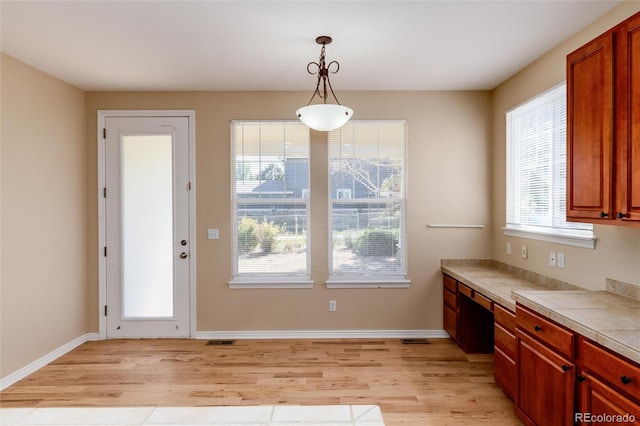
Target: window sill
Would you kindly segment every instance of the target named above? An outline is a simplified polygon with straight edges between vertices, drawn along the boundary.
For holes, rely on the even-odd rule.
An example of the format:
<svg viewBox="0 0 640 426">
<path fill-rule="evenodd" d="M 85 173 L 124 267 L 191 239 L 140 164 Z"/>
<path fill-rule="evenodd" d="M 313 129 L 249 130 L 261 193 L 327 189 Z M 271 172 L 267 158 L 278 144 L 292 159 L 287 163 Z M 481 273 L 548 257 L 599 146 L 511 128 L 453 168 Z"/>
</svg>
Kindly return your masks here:
<svg viewBox="0 0 640 426">
<path fill-rule="evenodd" d="M 572 246 L 595 250 L 596 241 L 596 237 L 585 235 L 577 235 L 559 232 L 554 232 L 542 230 L 537 230 L 520 228 L 504 227 L 503 229 L 506 236 L 518 237 Z"/>
<path fill-rule="evenodd" d="M 315 281 L 302 279 L 292 279 L 289 277 L 286 279 L 279 280 L 275 279 L 261 279 L 263 280 L 255 279 L 235 279 L 228 282 L 229 288 L 232 289 L 312 289 Z"/>
<path fill-rule="evenodd" d="M 335 289 L 354 288 L 409 288 L 411 284 L 410 280 L 402 278 L 394 278 L 390 277 L 389 279 L 373 278 L 368 279 L 364 278 L 352 278 L 354 279 L 343 277 L 345 278 L 336 278 L 327 280 L 326 283 L 327 288 Z"/>
</svg>

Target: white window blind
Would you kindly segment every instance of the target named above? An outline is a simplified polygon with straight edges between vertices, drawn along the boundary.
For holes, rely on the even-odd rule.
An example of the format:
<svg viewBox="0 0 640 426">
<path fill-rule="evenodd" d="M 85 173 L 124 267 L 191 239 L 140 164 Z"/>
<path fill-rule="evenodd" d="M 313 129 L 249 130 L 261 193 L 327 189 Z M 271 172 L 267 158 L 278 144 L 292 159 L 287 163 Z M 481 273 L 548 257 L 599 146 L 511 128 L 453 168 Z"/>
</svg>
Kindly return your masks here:
<svg viewBox="0 0 640 426">
<path fill-rule="evenodd" d="M 572 235 L 583 237 L 592 237 L 592 224 L 566 222 L 566 85 L 563 84 L 536 97 L 507 113 L 507 221 L 506 228 L 545 234 Z"/>
<path fill-rule="evenodd" d="M 367 281 L 406 279 L 405 203 L 406 171 L 406 122 L 401 120 L 365 121 L 352 120 L 341 128 L 329 133 L 328 139 L 329 151 L 330 262 L 330 280 L 347 280 L 356 278 Z"/>
<path fill-rule="evenodd" d="M 233 236 L 233 280 L 250 280 L 279 282 L 309 277 L 309 129 L 297 121 L 286 122 L 233 121 L 231 125 Z"/>
</svg>

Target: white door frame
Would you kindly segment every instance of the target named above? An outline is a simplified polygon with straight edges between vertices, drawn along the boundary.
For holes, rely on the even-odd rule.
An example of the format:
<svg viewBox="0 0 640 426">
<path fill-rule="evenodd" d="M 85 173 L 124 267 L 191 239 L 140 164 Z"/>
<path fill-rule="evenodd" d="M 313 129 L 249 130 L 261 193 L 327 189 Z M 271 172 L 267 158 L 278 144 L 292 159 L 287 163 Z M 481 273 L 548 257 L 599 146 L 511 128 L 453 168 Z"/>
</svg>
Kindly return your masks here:
<svg viewBox="0 0 640 426">
<path fill-rule="evenodd" d="M 98 306 L 99 326 L 99 338 L 104 341 L 107 337 L 107 323 L 105 313 L 105 308 L 107 301 L 106 258 L 103 253 L 106 245 L 106 206 L 103 191 L 106 185 L 106 147 L 104 133 L 107 117 L 188 117 L 188 155 L 189 179 L 191 186 L 189 193 L 189 235 L 190 247 L 189 294 L 190 316 L 190 337 L 194 338 L 196 334 L 196 258 L 196 216 L 195 153 L 195 110 L 98 110 L 97 114 L 98 178 L 98 245 L 97 249 L 99 282 Z"/>
</svg>

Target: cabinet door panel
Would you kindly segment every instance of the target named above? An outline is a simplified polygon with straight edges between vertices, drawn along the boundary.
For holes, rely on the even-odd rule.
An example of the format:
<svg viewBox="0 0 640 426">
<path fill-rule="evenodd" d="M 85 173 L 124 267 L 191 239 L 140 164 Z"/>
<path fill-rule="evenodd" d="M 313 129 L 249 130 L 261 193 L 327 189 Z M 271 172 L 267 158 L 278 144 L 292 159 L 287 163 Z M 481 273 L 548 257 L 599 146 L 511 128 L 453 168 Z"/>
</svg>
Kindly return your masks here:
<svg viewBox="0 0 640 426">
<path fill-rule="evenodd" d="M 525 423 L 533 425 L 543 425 L 566 426 L 573 425 L 573 410 L 575 366 L 571 363 L 533 339 L 516 329 L 517 345 L 517 357 L 516 362 L 518 371 L 516 401 L 516 409 L 519 416 Z"/>
<path fill-rule="evenodd" d="M 613 136 L 614 102 L 613 37 L 612 33 L 607 33 L 568 55 L 567 61 L 567 219 L 587 219 L 591 222 L 608 221 L 614 218 L 612 199 L 613 173 Z M 607 217 L 601 218 L 601 213 Z"/>
<path fill-rule="evenodd" d="M 618 119 L 617 146 L 618 186 L 619 190 L 617 212 L 622 214 L 621 220 L 625 222 L 629 221 L 640 222 L 640 15 L 622 25 L 619 40 L 620 51 L 617 56 L 618 62 L 617 98 L 618 102 L 616 106 Z"/>
</svg>

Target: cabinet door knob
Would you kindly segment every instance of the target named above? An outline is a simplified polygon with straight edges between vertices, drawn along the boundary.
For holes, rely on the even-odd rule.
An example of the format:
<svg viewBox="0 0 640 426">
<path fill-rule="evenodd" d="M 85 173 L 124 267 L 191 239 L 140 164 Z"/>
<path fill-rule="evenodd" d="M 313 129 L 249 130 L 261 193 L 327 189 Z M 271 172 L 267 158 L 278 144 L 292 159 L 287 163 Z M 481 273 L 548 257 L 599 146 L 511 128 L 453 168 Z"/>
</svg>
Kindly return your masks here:
<svg viewBox="0 0 640 426">
<path fill-rule="evenodd" d="M 570 368 L 568 365 L 564 364 L 565 365 L 561 365 L 563 366 L 561 367 L 564 372 L 566 372 L 571 369 Z"/>
<path fill-rule="evenodd" d="M 538 325 L 535 325 L 534 328 L 535 331 L 538 332 L 542 330 L 542 327 Z"/>
<path fill-rule="evenodd" d="M 577 379 L 580 382 L 584 382 L 586 379 L 587 378 L 581 375 L 579 375 L 578 374 Z"/>
<path fill-rule="evenodd" d="M 626 213 L 618 212 L 617 214 L 617 218 L 620 219 L 627 218 L 631 215 L 628 213 Z"/>
<path fill-rule="evenodd" d="M 626 385 L 631 383 L 632 381 L 632 379 L 630 377 L 626 376 L 622 376 L 621 378 L 621 382 Z"/>
<path fill-rule="evenodd" d="M 600 214 L 600 218 L 605 218 L 609 216 L 609 213 L 601 212 Z"/>
</svg>

